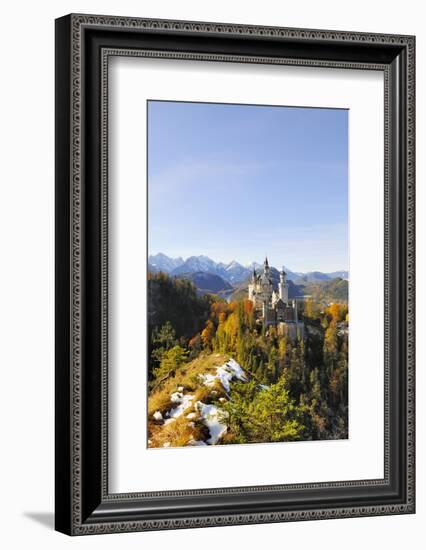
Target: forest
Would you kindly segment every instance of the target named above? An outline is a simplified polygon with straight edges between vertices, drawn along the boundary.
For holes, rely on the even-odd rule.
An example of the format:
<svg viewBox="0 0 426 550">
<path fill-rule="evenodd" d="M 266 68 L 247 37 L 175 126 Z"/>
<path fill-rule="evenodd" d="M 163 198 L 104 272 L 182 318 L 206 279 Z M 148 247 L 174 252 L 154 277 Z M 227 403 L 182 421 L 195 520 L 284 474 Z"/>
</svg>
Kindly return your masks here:
<svg viewBox="0 0 426 550">
<path fill-rule="evenodd" d="M 191 281 L 161 273 L 148 273 L 148 447 L 171 447 L 336 439 L 348 438 L 348 336 L 349 314 L 347 303 L 328 303 L 311 299 L 306 299 L 300 309 L 300 317 L 305 326 L 304 337 L 293 339 L 273 326 L 266 327 L 257 321 L 252 302 L 243 297 L 229 302 L 212 294 L 199 295 Z"/>
</svg>

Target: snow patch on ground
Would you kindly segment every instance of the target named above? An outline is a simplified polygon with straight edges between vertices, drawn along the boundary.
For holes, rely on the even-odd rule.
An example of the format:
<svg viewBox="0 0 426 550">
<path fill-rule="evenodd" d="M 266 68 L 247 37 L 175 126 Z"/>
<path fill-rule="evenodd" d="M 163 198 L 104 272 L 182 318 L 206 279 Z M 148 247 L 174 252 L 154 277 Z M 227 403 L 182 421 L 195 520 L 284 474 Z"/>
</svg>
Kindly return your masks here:
<svg viewBox="0 0 426 550">
<path fill-rule="evenodd" d="M 216 368 L 216 374 L 207 374 L 201 375 L 202 380 L 205 385 L 210 387 L 214 385 L 217 379 L 219 380 L 226 392 L 230 392 L 230 382 L 235 378 L 241 381 L 246 381 L 247 379 L 246 374 L 238 363 L 231 357 L 225 364 L 221 366 Z"/>
<path fill-rule="evenodd" d="M 172 393 L 170 397 L 170 401 L 173 403 L 181 403 L 183 397 L 183 393 L 178 391 L 173 393 Z"/>
<path fill-rule="evenodd" d="M 216 445 L 227 431 L 227 425 L 223 423 L 223 411 L 214 404 L 208 404 L 198 401 L 194 404 L 195 395 L 184 394 L 184 386 L 179 386 L 176 391 L 170 395 L 170 401 L 174 406 L 163 416 L 161 412 L 157 411 L 153 414 L 153 418 L 158 421 L 164 420 L 164 425 L 174 422 L 176 418 L 180 417 L 187 409 L 193 406 L 196 412 L 190 412 L 185 416 L 189 420 L 193 420 L 200 414 L 200 419 L 209 431 L 210 437 L 204 441 L 200 441 L 192 439 L 186 445 L 193 446 L 197 446 Z M 247 381 L 247 377 L 244 371 L 241 367 L 235 360 L 231 358 L 224 364 L 216 368 L 216 374 L 208 373 L 199 375 L 203 384 L 210 387 L 214 386 L 219 380 L 225 391 L 229 394 L 231 381 L 235 379 L 242 381 Z M 171 443 L 165 442 L 162 447 L 169 447 Z M 189 427 L 195 427 L 194 422 L 189 422 Z M 220 402 L 226 401 L 225 397 L 220 397 Z M 217 394 L 217 390 L 212 390 L 211 395 Z"/>
<path fill-rule="evenodd" d="M 227 431 L 227 426 L 219 421 L 219 417 L 221 416 L 221 412 L 215 405 L 211 404 L 205 404 L 200 401 L 196 402 L 196 407 L 200 413 L 203 421 L 209 430 L 210 434 L 210 438 L 206 440 L 206 444 L 215 445 L 219 440 Z"/>
<path fill-rule="evenodd" d="M 185 410 L 189 408 L 192 404 L 192 400 L 194 399 L 194 395 L 185 395 L 181 392 L 176 392 L 171 395 L 171 402 L 176 404 L 177 406 L 169 411 L 168 416 L 171 418 L 176 418 L 182 415 Z"/>
</svg>

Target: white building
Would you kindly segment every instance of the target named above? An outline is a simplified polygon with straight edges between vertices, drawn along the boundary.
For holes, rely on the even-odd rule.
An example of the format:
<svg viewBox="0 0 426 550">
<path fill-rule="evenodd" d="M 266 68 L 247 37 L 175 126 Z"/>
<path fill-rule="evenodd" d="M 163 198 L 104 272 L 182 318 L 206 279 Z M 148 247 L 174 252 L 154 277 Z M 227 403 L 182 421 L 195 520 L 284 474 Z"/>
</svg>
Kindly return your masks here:
<svg viewBox="0 0 426 550">
<path fill-rule="evenodd" d="M 259 274 L 254 270 L 248 286 L 248 298 L 253 303 L 258 320 L 266 326 L 272 325 L 277 327 L 280 332 L 286 332 L 292 337 L 298 336 L 303 337 L 304 331 L 304 323 L 298 320 L 297 305 L 297 300 L 290 301 L 288 295 L 288 285 L 284 268 L 280 271 L 277 291 L 273 287 L 273 282 L 271 278 L 270 269 L 267 258 L 265 257 L 263 273 Z"/>
</svg>

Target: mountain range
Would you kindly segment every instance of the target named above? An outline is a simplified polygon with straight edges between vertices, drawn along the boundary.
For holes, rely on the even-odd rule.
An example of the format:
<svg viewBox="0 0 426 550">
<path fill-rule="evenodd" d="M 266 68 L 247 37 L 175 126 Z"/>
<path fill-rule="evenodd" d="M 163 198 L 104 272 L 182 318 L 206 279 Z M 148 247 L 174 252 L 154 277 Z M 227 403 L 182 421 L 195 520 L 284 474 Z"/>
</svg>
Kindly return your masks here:
<svg viewBox="0 0 426 550">
<path fill-rule="evenodd" d="M 190 273 L 186 273 L 176 276 L 178 277 L 187 279 L 193 282 L 199 294 L 207 294 L 209 293 L 218 294 L 224 297 L 230 295 L 234 290 L 233 286 L 218 275 L 201 271 L 200 272 Z"/>
<path fill-rule="evenodd" d="M 245 266 L 234 260 L 227 264 L 221 262 L 217 262 L 206 256 L 202 255 L 188 257 L 185 261 L 182 257 L 172 258 L 162 253 L 154 255 L 150 255 L 148 259 L 149 269 L 153 272 L 163 271 L 173 276 L 187 276 L 193 274 L 207 273 L 221 277 L 225 282 L 233 286 L 237 286 L 241 283 L 247 281 L 254 269 L 258 271 L 262 270 L 263 266 L 255 262 Z M 344 280 L 348 280 L 348 271 L 343 270 L 334 272 L 327 273 L 315 271 L 305 273 L 293 271 L 284 266 L 287 275 L 287 279 L 297 284 L 303 284 L 330 281 L 336 278 L 340 278 Z M 228 288 L 224 284 L 222 288 Z M 214 282 L 218 285 L 218 280 Z"/>
</svg>

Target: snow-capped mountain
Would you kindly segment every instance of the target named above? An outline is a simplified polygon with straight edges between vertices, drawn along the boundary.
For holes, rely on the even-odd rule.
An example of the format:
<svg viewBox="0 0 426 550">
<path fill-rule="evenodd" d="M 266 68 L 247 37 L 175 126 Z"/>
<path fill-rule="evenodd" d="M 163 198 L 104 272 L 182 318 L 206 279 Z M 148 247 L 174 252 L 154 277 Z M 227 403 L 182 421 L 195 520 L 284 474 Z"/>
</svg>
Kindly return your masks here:
<svg viewBox="0 0 426 550">
<path fill-rule="evenodd" d="M 220 275 L 218 264 L 209 258 L 201 255 L 202 256 L 192 256 L 188 258 L 182 263 L 174 269 L 170 271 L 170 274 L 175 275 L 180 275 L 185 273 L 204 272 Z"/>
<path fill-rule="evenodd" d="M 252 262 L 245 267 L 251 272 L 254 270 L 258 271 L 259 270 L 263 268 L 263 265 L 257 262 Z"/>
<path fill-rule="evenodd" d="M 175 269 L 184 263 L 184 261 L 181 257 L 175 258 L 171 258 L 164 254 L 158 253 L 158 254 L 149 256 L 148 261 L 150 265 L 156 271 L 163 271 L 169 273 L 174 269 Z"/>
<path fill-rule="evenodd" d="M 238 283 L 247 278 L 249 271 L 248 269 L 236 261 L 234 260 L 225 266 L 222 263 L 224 272 L 222 273 L 222 277 L 232 283 Z"/>
<path fill-rule="evenodd" d="M 232 284 L 238 283 L 246 279 L 250 275 L 250 270 L 234 260 L 227 264 L 220 262 L 218 263 L 205 256 L 192 256 L 177 267 L 169 272 L 172 275 L 181 275 L 186 273 L 205 272 L 220 276 L 226 281 Z"/>
<path fill-rule="evenodd" d="M 221 277 L 227 282 L 233 285 L 237 285 L 248 279 L 252 273 L 254 268 L 259 272 L 263 270 L 263 265 L 256 262 L 253 262 L 245 266 L 234 260 L 229 263 L 216 262 L 210 258 L 204 255 L 188 257 L 185 261 L 182 257 L 172 258 L 162 253 L 148 256 L 149 266 L 152 271 L 163 271 L 174 276 L 204 272 L 216 275 Z M 284 266 L 288 279 L 296 283 L 301 283 L 325 281 L 337 278 L 348 279 L 348 271 L 343 270 L 330 273 L 325 273 L 317 271 L 305 273 L 299 272 L 295 272 Z"/>
</svg>

